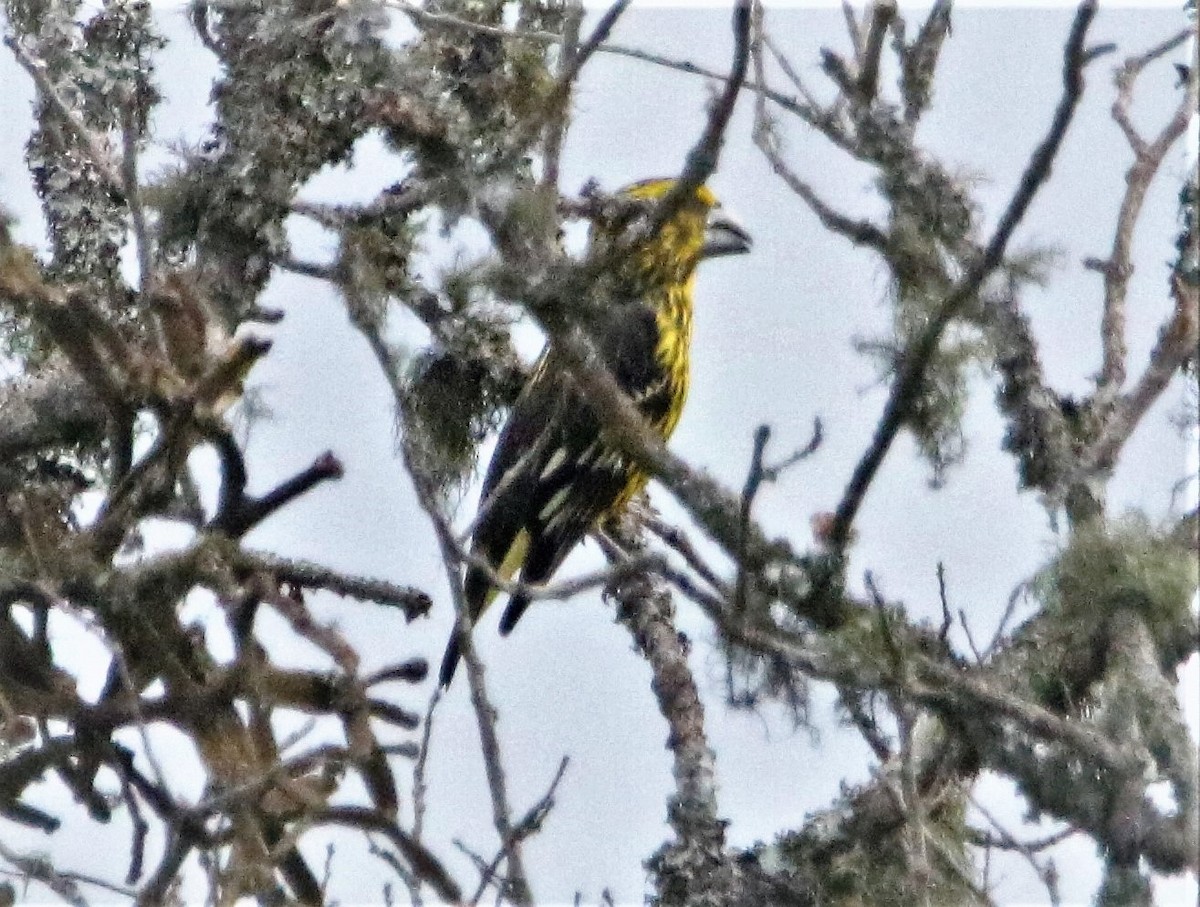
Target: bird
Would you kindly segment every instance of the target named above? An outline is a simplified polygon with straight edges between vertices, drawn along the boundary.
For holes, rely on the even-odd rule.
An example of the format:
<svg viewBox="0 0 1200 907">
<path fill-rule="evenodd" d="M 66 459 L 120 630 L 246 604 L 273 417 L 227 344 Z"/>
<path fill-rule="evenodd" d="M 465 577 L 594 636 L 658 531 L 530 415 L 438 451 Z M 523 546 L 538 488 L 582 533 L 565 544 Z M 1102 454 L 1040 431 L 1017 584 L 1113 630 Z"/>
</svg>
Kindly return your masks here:
<svg viewBox="0 0 1200 907">
<path fill-rule="evenodd" d="M 605 436 L 601 419 L 567 377 L 563 356 L 552 341 L 546 346 L 509 414 L 485 474 L 471 540 L 472 560 L 485 563 L 505 582 L 518 576 L 522 585 L 547 583 L 566 557 L 588 533 L 619 513 L 645 487 L 649 477 Z M 721 205 L 712 190 L 702 184 L 685 196 L 676 211 L 653 233 L 607 259 L 602 256 L 619 242 L 630 218 L 598 216 L 593 222 L 588 248 L 613 264 L 597 285 L 606 286 L 605 301 L 591 331 L 599 357 L 656 433 L 667 441 L 679 421 L 688 394 L 695 269 L 701 259 L 749 252 L 751 236 Z M 463 587 L 465 609 L 472 628 L 499 592 L 490 573 L 469 563 Z M 659 178 L 639 181 L 618 190 L 613 197 L 629 206 L 658 202 L 677 184 L 673 178 Z M 456 627 L 448 641 L 439 676 L 442 688 L 449 686 L 461 656 L 460 630 Z M 529 596 L 519 591 L 511 596 L 498 627 L 502 636 L 511 632 L 529 604 Z"/>
</svg>

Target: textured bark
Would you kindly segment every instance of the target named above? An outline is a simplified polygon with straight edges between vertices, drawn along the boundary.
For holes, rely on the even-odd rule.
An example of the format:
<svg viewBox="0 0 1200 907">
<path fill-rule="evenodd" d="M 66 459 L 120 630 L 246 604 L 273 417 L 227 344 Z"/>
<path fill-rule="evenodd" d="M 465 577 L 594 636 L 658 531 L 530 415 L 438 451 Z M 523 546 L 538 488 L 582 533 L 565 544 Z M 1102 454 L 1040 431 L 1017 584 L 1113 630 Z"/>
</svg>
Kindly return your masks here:
<svg viewBox="0 0 1200 907">
<path fill-rule="evenodd" d="M 27 377 L 14 378 L 0 385 L 0 461 L 48 447 L 92 444 L 103 437 L 106 423 L 106 412 L 89 387 L 88 383 L 64 364 L 47 368 Z"/>
</svg>

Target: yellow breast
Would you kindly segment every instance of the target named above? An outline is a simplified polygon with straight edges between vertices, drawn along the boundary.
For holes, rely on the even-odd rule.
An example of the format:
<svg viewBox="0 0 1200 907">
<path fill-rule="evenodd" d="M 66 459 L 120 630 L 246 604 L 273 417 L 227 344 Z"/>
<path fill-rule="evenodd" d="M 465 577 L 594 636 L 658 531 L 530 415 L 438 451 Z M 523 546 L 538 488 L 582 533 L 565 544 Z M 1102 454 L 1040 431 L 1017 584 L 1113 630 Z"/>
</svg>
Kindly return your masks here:
<svg viewBox="0 0 1200 907">
<path fill-rule="evenodd" d="M 659 335 L 655 355 L 666 376 L 670 401 L 665 413 L 650 423 L 665 441 L 671 437 L 681 417 L 688 393 L 690 372 L 690 345 L 692 337 L 692 295 L 693 279 L 689 279 L 670 288 L 664 303 L 657 309 L 656 318 Z M 628 465 L 627 484 L 606 511 L 606 516 L 616 516 L 648 483 L 649 476 L 637 465 Z"/>
<path fill-rule="evenodd" d="M 686 282 L 670 287 L 665 303 L 657 311 L 659 337 L 656 352 L 656 358 L 668 376 L 671 401 L 666 414 L 654 426 L 664 439 L 669 439 L 678 424 L 688 395 L 690 372 L 690 347 L 692 336 L 692 293 L 694 278 L 689 278 Z"/>
</svg>

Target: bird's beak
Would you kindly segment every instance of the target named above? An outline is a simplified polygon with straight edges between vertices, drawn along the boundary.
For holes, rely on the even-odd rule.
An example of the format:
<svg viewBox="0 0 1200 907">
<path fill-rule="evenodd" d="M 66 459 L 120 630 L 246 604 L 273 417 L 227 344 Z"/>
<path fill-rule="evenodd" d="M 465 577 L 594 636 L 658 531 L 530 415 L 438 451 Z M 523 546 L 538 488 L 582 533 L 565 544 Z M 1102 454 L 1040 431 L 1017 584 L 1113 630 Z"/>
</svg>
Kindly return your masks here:
<svg viewBox="0 0 1200 907">
<path fill-rule="evenodd" d="M 715 212 L 707 226 L 701 256 L 705 258 L 745 253 L 750 251 L 752 244 L 751 236 L 733 217 L 723 212 Z"/>
</svg>

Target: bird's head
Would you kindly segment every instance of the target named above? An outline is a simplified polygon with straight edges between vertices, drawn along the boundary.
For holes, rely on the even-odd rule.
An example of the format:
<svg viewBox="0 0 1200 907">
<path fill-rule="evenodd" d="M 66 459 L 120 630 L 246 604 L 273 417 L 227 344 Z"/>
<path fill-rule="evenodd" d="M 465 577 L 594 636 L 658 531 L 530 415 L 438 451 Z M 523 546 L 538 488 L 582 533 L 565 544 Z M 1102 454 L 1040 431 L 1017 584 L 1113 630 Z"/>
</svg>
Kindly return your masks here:
<svg viewBox="0 0 1200 907">
<path fill-rule="evenodd" d="M 652 274 L 671 281 L 687 280 L 700 259 L 748 252 L 751 247 L 751 238 L 744 228 L 724 210 L 712 190 L 702 185 L 686 198 L 673 215 L 633 254 L 641 275 Z M 617 191 L 614 195 L 618 201 L 652 203 L 666 197 L 677 181 L 668 177 L 635 182 Z M 614 239 L 628 223 L 628 216 L 598 223 L 592 238 Z"/>
</svg>

